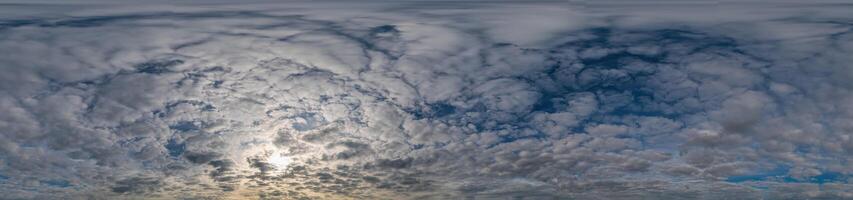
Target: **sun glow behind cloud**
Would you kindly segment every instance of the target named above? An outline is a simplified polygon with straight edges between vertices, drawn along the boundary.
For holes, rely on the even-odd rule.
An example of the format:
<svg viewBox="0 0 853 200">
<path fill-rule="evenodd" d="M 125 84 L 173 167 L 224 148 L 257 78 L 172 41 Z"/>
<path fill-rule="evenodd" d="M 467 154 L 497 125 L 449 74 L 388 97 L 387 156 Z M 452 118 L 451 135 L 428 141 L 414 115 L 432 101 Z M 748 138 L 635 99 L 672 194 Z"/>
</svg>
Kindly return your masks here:
<svg viewBox="0 0 853 200">
<path fill-rule="evenodd" d="M 277 170 L 281 171 L 288 168 L 287 167 L 291 164 L 291 159 L 288 157 L 284 156 L 279 153 L 274 153 L 269 157 L 267 161 L 272 164 L 274 165 Z"/>
</svg>

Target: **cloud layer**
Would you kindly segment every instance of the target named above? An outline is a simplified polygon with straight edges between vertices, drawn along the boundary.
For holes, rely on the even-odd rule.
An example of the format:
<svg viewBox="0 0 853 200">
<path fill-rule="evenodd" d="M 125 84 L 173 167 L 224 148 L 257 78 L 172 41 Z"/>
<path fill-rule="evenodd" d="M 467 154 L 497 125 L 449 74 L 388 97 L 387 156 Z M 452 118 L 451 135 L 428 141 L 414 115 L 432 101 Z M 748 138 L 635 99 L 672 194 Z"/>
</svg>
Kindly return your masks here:
<svg viewBox="0 0 853 200">
<path fill-rule="evenodd" d="M 104 5 L 0 4 L 0 10 L 11 10 L 0 19 L 0 190 L 8 199 L 102 199 L 141 198 L 164 199 L 506 199 L 637 199 L 853 199 L 851 180 L 853 152 L 853 57 L 853 25 L 850 5 L 777 3 L 683 4 L 458 2 L 350 3 L 320 3 L 264 4 Z M 36 11 L 54 8 L 51 14 Z"/>
</svg>

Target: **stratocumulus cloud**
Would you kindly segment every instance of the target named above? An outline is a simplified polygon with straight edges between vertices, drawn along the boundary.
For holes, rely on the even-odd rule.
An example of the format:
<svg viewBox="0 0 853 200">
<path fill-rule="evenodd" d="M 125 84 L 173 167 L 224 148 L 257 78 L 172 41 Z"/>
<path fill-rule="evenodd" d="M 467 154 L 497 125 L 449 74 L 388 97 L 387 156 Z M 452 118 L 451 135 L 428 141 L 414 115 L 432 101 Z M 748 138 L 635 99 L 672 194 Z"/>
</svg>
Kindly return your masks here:
<svg viewBox="0 0 853 200">
<path fill-rule="evenodd" d="M 85 1 L 63 4 L 49 2 L 0 4 L 0 84 L 0 199 L 571 199 L 852 199 L 853 119 L 853 5 L 841 3 L 745 2 L 481 2 L 414 1 L 410 2 L 257 2 L 237 4 L 222 1 L 202 3 L 187 1 L 147 3 Z"/>
</svg>

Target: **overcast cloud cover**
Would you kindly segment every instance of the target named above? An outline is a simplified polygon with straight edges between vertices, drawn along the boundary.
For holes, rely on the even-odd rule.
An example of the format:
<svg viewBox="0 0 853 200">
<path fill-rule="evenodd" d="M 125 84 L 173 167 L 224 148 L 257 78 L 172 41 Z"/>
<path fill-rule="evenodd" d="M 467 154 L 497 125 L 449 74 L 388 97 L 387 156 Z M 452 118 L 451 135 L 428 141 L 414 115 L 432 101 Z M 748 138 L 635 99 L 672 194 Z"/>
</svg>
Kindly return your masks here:
<svg viewBox="0 0 853 200">
<path fill-rule="evenodd" d="M 853 8 L 853 4 L 840 2 L 618 1 L 474 1 L 460 2 L 438 1 L 206 2 L 182 1 L 153 3 L 94 1 L 0 2 L 0 199 L 853 199 Z"/>
</svg>

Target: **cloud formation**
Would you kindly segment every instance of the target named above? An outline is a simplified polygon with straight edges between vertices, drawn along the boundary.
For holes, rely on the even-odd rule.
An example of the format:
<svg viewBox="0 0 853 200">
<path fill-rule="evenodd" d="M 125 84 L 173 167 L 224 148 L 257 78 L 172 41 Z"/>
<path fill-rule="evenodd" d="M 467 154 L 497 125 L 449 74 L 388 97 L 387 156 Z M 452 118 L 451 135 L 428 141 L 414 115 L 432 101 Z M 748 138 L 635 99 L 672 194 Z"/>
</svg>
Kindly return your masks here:
<svg viewBox="0 0 853 200">
<path fill-rule="evenodd" d="M 16 10 L 0 17 L 0 176 L 0 192 L 10 199 L 178 199 L 505 199 L 637 199 L 853 199 L 850 181 L 853 147 L 853 67 L 853 25 L 848 4 L 748 3 L 696 4 L 562 3 L 467 2 L 343 3 L 325 2 L 282 4 L 99 4 L 95 6 L 40 4 L 0 4 L 0 10 Z M 34 11 L 49 8 L 57 11 L 50 14 Z"/>
</svg>

